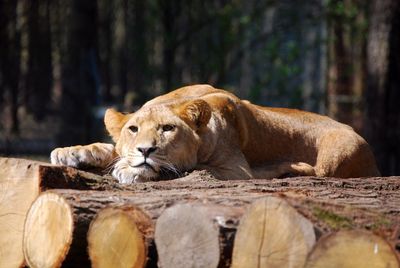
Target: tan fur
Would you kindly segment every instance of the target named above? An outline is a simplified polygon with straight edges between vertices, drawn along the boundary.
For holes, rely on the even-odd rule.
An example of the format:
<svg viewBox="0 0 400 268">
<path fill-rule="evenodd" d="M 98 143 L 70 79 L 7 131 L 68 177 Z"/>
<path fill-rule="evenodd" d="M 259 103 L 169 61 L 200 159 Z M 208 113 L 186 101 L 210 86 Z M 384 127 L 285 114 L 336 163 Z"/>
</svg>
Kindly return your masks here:
<svg viewBox="0 0 400 268">
<path fill-rule="evenodd" d="M 170 172 L 178 174 L 194 169 L 207 169 L 219 179 L 233 179 L 270 178 L 288 175 L 309 175 L 339 177 L 362 177 L 379 175 L 373 155 L 367 143 L 348 126 L 337 122 L 327 117 L 307 112 L 290 109 L 261 107 L 241 100 L 227 91 L 216 89 L 208 85 L 194 85 L 181 88 L 147 102 L 141 109 L 132 114 L 124 115 L 113 110 L 108 110 L 105 117 L 106 128 L 116 143 L 114 154 L 119 156 L 115 164 L 113 174 L 123 183 L 155 179 Z M 51 157 L 53 163 L 64 164 L 71 162 L 68 157 L 73 147 L 56 149 L 57 155 Z M 87 152 L 91 152 L 93 145 L 86 145 Z M 110 161 L 110 155 L 102 157 L 106 160 Z M 141 165 L 146 160 L 147 165 Z"/>
</svg>

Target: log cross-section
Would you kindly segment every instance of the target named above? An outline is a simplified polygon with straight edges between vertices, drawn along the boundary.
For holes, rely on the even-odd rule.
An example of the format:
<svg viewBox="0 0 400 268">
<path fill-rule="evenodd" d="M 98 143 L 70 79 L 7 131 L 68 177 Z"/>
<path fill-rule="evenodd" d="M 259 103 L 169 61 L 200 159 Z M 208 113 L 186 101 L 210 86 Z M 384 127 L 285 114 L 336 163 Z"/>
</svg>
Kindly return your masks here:
<svg viewBox="0 0 400 268">
<path fill-rule="evenodd" d="M 0 157 L 0 267 L 11 268 L 21 267 L 24 263 L 24 258 L 22 248 L 22 241 L 23 227 L 27 211 L 32 203 L 42 191 L 55 188 L 65 189 L 65 188 L 85 190 L 103 190 L 113 188 L 118 188 L 113 178 L 105 177 L 63 166 L 55 166 L 47 163 L 29 160 L 13 158 L 6 158 Z"/>
<path fill-rule="evenodd" d="M 114 206 L 106 208 L 100 211 L 91 223 L 88 233 L 88 250 L 92 268 L 106 268 L 110 267 L 129 268 L 141 268 L 145 267 L 147 260 L 148 250 L 154 230 L 153 223 L 149 216 L 137 207 L 130 205 Z"/>
<path fill-rule="evenodd" d="M 212 204 L 205 205 L 205 204 L 188 203 L 173 206 L 165 210 L 157 220 L 155 234 L 155 241 L 159 257 L 159 266 L 167 268 L 170 267 L 180 268 L 193 267 L 229 267 L 230 264 L 234 233 L 238 222 L 243 212 L 243 208 L 237 207 L 229 207 Z"/>
<path fill-rule="evenodd" d="M 40 196 L 30 209 L 25 225 L 23 241 L 24 245 L 24 254 L 28 265 L 33 268 L 47 268 L 60 266 L 69 250 L 72 240 L 72 235 L 74 228 L 74 220 L 68 203 L 61 197 L 55 194 L 50 193 Z"/>
<path fill-rule="evenodd" d="M 306 260 L 308 254 L 315 243 L 316 239 L 312 223 L 301 215 L 283 199 L 271 196 L 269 196 L 256 201 L 250 206 L 240 222 L 235 238 L 232 262 L 232 268 L 236 268 L 247 267 L 251 268 L 266 267 L 285 267 L 302 268 Z"/>
<path fill-rule="evenodd" d="M 372 233 L 361 230 L 344 231 L 334 232 L 320 239 L 311 253 L 308 258 L 305 268 L 333 268 L 337 267 L 346 268 L 363 267 L 386 268 L 400 268 L 400 263 L 392 247 L 383 238 Z"/>
<path fill-rule="evenodd" d="M 80 191 L 64 190 L 68 193 L 73 192 L 69 195 L 60 195 L 55 193 L 49 192 L 42 193 L 34 202 L 28 212 L 26 218 L 23 235 L 23 251 L 27 264 L 32 268 L 51 268 L 60 267 L 62 263 L 64 267 L 91 267 L 87 253 L 87 242 L 86 238 L 90 222 L 99 210 L 113 202 L 110 200 L 103 200 L 99 202 L 80 202 L 79 194 L 86 191 Z"/>
</svg>

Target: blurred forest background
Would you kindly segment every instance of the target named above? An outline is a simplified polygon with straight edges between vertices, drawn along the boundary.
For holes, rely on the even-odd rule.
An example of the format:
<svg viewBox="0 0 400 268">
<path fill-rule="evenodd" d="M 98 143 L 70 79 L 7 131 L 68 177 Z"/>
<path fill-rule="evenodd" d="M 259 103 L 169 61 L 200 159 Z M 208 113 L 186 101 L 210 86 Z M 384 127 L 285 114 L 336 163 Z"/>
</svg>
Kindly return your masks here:
<svg viewBox="0 0 400 268">
<path fill-rule="evenodd" d="M 241 97 L 262 105 L 294 107 L 328 115 L 355 128 L 372 146 L 383 175 L 400 174 L 400 4 L 398 0 L 280 0 L 146 0 L 0 0 L 0 155 L 47 155 L 56 146 L 83 144 L 107 138 L 103 128 L 102 117 L 106 107 L 115 106 L 124 111 L 132 111 L 150 98 L 187 84 L 206 83 L 229 90 Z"/>
</svg>

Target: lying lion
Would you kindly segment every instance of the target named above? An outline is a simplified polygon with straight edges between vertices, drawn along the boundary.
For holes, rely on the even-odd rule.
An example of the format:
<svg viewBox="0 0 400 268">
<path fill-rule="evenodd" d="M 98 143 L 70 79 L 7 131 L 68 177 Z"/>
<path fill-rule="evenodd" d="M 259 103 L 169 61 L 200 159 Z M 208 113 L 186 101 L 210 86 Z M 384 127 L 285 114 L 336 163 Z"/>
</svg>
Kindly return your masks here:
<svg viewBox="0 0 400 268">
<path fill-rule="evenodd" d="M 324 116 L 298 110 L 261 107 L 239 99 L 235 95 L 208 85 L 194 85 L 181 88 L 147 102 L 141 109 L 134 113 L 125 115 L 112 109 L 107 110 L 104 118 L 105 126 L 116 144 L 96 143 L 83 146 L 75 146 L 55 149 L 51 154 L 51 163 L 77 167 L 84 165 L 105 168 L 113 165 L 113 175 L 122 183 L 128 183 L 160 179 L 167 174 L 173 173 L 178 176 L 186 171 L 197 169 L 206 169 L 218 179 L 256 179 L 275 178 L 289 175 L 296 176 L 365 177 L 380 175 L 369 146 L 364 139 L 354 132 L 352 128 Z"/>
</svg>

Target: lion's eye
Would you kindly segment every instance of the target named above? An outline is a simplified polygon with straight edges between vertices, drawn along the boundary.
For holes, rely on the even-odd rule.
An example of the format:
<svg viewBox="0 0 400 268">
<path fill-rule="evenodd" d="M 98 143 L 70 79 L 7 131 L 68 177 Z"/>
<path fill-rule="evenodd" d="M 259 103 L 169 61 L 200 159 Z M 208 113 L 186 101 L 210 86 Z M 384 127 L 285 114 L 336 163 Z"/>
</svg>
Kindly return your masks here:
<svg viewBox="0 0 400 268">
<path fill-rule="evenodd" d="M 130 126 L 129 129 L 131 132 L 136 133 L 138 131 L 138 127 L 136 126 Z"/>
<path fill-rule="evenodd" d="M 171 131 L 176 127 L 172 125 L 164 125 L 162 128 L 164 132 Z"/>
</svg>

